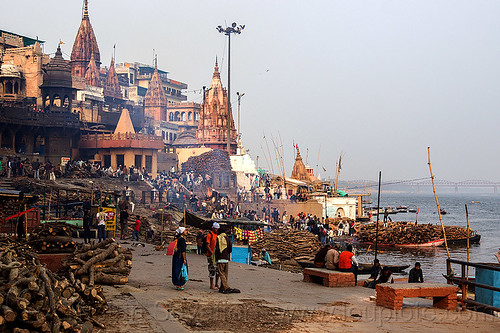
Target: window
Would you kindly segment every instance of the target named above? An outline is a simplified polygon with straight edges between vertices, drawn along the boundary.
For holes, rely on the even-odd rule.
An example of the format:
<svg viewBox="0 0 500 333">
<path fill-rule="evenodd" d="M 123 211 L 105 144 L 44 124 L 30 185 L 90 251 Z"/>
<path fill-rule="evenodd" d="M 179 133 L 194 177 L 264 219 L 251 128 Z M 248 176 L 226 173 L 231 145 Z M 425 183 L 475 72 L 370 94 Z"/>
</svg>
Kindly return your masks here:
<svg viewBox="0 0 500 333">
<path fill-rule="evenodd" d="M 117 166 L 124 166 L 124 156 L 123 154 L 119 154 L 117 155 L 116 156 L 116 162 Z"/>
<path fill-rule="evenodd" d="M 152 156 L 150 155 L 146 155 L 145 158 L 145 164 L 147 165 L 145 165 L 147 172 L 152 172 Z"/>
<path fill-rule="evenodd" d="M 135 167 L 137 168 L 141 168 L 142 166 L 142 155 L 135 155 Z"/>
</svg>

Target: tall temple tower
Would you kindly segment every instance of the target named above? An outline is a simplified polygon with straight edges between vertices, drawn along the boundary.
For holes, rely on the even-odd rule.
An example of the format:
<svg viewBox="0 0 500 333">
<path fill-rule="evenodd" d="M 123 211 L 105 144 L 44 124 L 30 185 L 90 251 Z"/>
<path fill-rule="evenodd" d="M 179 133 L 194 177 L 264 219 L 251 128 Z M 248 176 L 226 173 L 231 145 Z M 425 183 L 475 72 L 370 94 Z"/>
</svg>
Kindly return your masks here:
<svg viewBox="0 0 500 333">
<path fill-rule="evenodd" d="M 157 62 L 155 59 L 155 68 L 145 96 L 144 105 L 144 109 L 145 117 L 151 118 L 156 121 L 167 121 L 166 111 L 168 105 L 167 100 L 160 77 L 158 71 L 157 66 Z"/>
<path fill-rule="evenodd" d="M 200 120 L 198 124 L 197 137 L 198 142 L 210 148 L 225 150 L 227 147 L 227 124 L 228 112 L 232 112 L 228 102 L 227 90 L 223 88 L 220 76 L 218 64 L 216 60 L 213 76 L 210 88 L 206 93 L 204 107 L 204 111 L 201 115 Z M 231 154 L 235 154 L 237 146 L 236 137 L 237 139 L 237 132 L 233 121 L 234 117 L 231 116 L 231 125 L 230 136 Z"/>
<path fill-rule="evenodd" d="M 75 39 L 71 55 L 71 66 L 72 76 L 85 77 L 86 71 L 93 56 L 97 68 L 100 68 L 100 54 L 97 42 L 88 14 L 88 0 L 84 0 L 84 5 L 82 21 Z"/>
</svg>

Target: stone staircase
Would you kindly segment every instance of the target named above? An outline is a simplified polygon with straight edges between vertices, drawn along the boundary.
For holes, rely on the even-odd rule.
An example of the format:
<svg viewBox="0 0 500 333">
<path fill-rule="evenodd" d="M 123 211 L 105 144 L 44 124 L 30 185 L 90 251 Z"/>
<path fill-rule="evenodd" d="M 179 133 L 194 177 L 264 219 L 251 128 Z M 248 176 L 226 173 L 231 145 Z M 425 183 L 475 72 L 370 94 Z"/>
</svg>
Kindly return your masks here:
<svg viewBox="0 0 500 333">
<path fill-rule="evenodd" d="M 14 188 L 13 180 L 8 178 L 0 178 L 0 188 L 3 189 L 12 190 L 16 190 L 15 186 Z"/>
</svg>

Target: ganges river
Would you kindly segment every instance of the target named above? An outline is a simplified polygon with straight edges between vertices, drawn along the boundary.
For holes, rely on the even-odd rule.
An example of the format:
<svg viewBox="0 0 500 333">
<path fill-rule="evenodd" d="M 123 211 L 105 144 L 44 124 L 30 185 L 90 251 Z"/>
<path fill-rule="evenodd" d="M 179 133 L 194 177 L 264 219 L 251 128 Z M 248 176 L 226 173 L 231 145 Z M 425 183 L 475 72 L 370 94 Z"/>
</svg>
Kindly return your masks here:
<svg viewBox="0 0 500 333">
<path fill-rule="evenodd" d="M 469 193 L 446 193 L 440 194 L 438 190 L 438 198 L 440 207 L 446 210 L 447 214 L 442 216 L 444 225 L 466 226 L 465 203 L 468 207 L 470 228 L 481 235 L 481 240 L 480 244 L 471 245 L 470 252 L 470 262 L 492 263 L 498 262 L 494 255 L 500 248 L 500 194 L 488 193 L 475 194 Z M 424 279 L 428 281 L 445 282 L 443 276 L 446 272 L 446 261 L 447 255 L 445 246 L 423 250 L 409 249 L 389 251 L 384 250 L 377 255 L 382 264 L 405 264 L 412 265 L 406 270 L 406 274 L 416 261 L 421 263 L 424 274 Z M 432 191 L 428 193 L 381 193 L 380 207 L 415 206 L 419 209 L 418 218 L 418 224 L 430 223 L 440 224 L 435 200 Z M 467 260 L 466 247 L 450 247 L 450 255 L 452 259 Z M 414 222 L 417 217 L 415 213 L 399 213 L 390 215 L 393 221 L 409 221 Z M 375 254 L 371 251 L 365 254 L 361 252 L 358 256 L 359 262 L 372 262 Z M 377 195 L 372 193 L 373 206 L 377 206 Z M 460 266 L 454 265 L 455 273 L 460 275 Z M 470 270 L 470 275 L 474 276 L 474 270 Z M 380 215 L 380 220 L 383 220 L 383 215 Z"/>
</svg>

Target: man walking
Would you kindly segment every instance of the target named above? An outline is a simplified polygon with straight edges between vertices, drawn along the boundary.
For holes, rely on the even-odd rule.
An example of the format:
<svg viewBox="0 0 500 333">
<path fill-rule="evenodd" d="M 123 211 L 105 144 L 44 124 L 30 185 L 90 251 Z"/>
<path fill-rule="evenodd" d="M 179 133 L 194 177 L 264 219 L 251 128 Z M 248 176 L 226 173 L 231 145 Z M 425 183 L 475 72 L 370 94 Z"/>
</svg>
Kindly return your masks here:
<svg viewBox="0 0 500 333">
<path fill-rule="evenodd" d="M 135 239 L 138 243 L 139 241 L 139 234 L 141 223 L 139 214 L 138 216 L 137 214 L 136 219 L 133 234 L 132 232 L 132 237 L 133 241 Z"/>
<path fill-rule="evenodd" d="M 217 241 L 217 236 L 220 225 L 215 221 L 212 226 L 212 230 L 208 233 L 206 237 L 207 251 L 206 253 L 207 257 L 210 285 L 210 289 L 214 290 L 219 289 L 218 282 L 218 278 L 216 265 L 215 260 L 215 249 Z M 215 284 L 213 283 L 215 278 Z"/>
<path fill-rule="evenodd" d="M 101 242 L 101 241 L 106 239 L 105 227 L 106 213 L 102 211 L 104 210 L 100 206 L 99 211 L 96 216 L 97 221 L 98 221 L 97 225 L 98 233 L 98 241 Z"/>
<path fill-rule="evenodd" d="M 221 228 L 217 237 L 217 239 L 215 251 L 215 255 L 217 263 L 217 271 L 221 281 L 221 285 L 219 289 L 219 293 L 239 293 L 239 290 L 230 288 L 228 282 L 228 270 L 230 255 L 232 251 L 232 246 L 231 242 L 229 238 L 225 232 L 225 228 Z"/>
<path fill-rule="evenodd" d="M 126 208 L 120 211 L 120 238 L 121 240 L 125 239 L 125 238 L 127 231 L 129 214 L 127 210 L 127 208 Z"/>
</svg>

